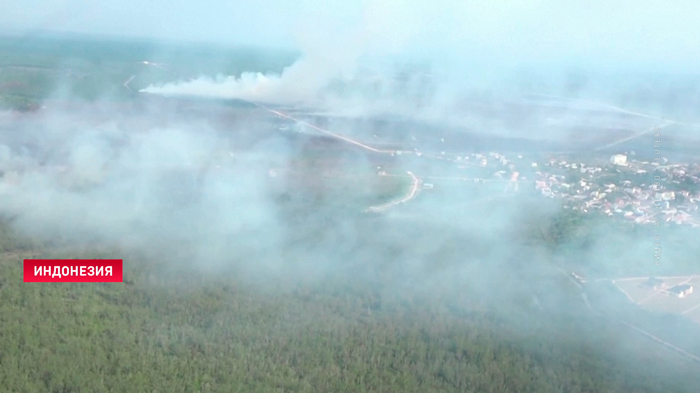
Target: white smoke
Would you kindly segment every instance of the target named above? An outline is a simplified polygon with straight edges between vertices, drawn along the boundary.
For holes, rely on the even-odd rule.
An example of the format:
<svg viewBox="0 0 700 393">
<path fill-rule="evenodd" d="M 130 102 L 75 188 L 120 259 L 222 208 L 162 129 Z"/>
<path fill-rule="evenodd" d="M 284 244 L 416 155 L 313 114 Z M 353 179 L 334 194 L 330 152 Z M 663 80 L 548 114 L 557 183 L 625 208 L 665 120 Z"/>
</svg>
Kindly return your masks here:
<svg viewBox="0 0 700 393">
<path fill-rule="evenodd" d="M 382 56 L 398 53 L 421 28 L 420 9 L 415 7 L 405 7 L 392 1 L 366 2 L 356 19 L 348 24 L 346 20 L 338 20 L 339 15 L 322 11 L 316 7 L 309 10 L 307 17 L 302 19 L 295 34 L 296 40 L 302 52 L 302 56 L 280 74 L 265 74 L 251 71 L 236 75 L 201 76 L 191 80 L 144 88 L 140 92 L 168 96 L 192 96 L 231 99 L 240 99 L 279 104 L 300 104 L 321 105 L 329 99 L 329 87 L 335 82 L 345 83 L 357 81 L 362 61 L 377 55 Z"/>
<path fill-rule="evenodd" d="M 284 103 L 295 104 L 305 102 L 314 102 L 318 97 L 319 92 L 336 76 L 342 75 L 342 71 L 335 67 L 333 60 L 323 56 L 302 58 L 291 66 L 286 68 L 281 75 L 275 74 L 266 75 L 258 72 L 245 72 L 238 77 L 220 75 L 214 78 L 204 76 L 187 82 L 173 83 L 160 86 L 149 86 L 140 92 L 169 96 L 192 96 L 227 99 L 239 99 L 272 103 Z M 349 66 L 353 63 L 345 63 L 345 67 Z"/>
</svg>

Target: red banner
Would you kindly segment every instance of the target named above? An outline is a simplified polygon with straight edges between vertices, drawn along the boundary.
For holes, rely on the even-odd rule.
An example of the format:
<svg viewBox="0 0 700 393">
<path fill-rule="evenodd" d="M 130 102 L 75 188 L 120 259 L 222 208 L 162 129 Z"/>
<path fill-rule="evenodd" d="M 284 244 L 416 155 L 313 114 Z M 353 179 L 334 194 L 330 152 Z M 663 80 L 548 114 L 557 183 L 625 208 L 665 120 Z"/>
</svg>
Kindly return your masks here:
<svg viewBox="0 0 700 393">
<path fill-rule="evenodd" d="M 24 282 L 123 282 L 123 261 L 118 259 L 24 259 Z"/>
</svg>

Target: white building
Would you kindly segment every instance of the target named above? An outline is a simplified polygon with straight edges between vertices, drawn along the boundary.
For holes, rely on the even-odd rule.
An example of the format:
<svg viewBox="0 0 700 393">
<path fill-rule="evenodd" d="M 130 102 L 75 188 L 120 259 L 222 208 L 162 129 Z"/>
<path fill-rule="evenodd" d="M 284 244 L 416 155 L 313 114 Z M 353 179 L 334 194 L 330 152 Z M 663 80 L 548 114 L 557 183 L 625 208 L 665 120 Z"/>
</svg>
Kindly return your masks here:
<svg viewBox="0 0 700 393">
<path fill-rule="evenodd" d="M 684 284 L 686 285 L 679 285 L 674 287 L 670 289 L 669 290 L 670 293 L 680 298 L 683 298 L 693 293 L 693 286 L 688 284 Z"/>
<path fill-rule="evenodd" d="M 612 156 L 611 155 L 610 161 L 612 164 L 619 165 L 625 165 L 627 162 L 627 156 L 623 154 L 617 154 Z"/>
<path fill-rule="evenodd" d="M 667 191 L 669 192 L 664 192 L 660 195 L 662 200 L 666 201 L 675 200 L 675 192 L 671 191 Z"/>
</svg>

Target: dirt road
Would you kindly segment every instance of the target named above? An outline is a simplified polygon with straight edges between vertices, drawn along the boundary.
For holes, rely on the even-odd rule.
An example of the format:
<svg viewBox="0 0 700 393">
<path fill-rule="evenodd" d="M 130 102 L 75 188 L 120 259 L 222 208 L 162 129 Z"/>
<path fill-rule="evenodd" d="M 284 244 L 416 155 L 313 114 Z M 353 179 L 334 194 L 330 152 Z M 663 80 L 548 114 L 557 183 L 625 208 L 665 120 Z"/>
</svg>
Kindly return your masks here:
<svg viewBox="0 0 700 393">
<path fill-rule="evenodd" d="M 351 144 L 355 145 L 372 152 L 384 154 L 395 154 L 396 150 L 388 150 L 378 149 L 342 135 L 337 134 L 301 120 L 254 102 L 246 101 L 247 102 L 273 114 L 293 121 L 323 133 Z"/>
</svg>

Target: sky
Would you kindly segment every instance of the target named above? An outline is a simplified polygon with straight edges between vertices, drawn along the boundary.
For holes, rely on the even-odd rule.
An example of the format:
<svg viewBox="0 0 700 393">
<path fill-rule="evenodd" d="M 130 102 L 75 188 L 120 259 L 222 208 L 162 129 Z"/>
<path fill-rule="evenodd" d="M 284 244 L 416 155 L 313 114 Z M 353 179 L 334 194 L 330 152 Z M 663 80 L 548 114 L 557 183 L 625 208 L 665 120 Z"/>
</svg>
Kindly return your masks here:
<svg viewBox="0 0 700 393">
<path fill-rule="evenodd" d="M 671 72 L 693 72 L 700 57 L 700 25 L 695 21 L 700 12 L 700 3 L 691 0 L 641 1 L 624 0 L 610 1 L 594 0 L 583 2 L 548 0 L 521 0 L 481 1 L 444 0 L 424 1 L 415 0 L 341 1 L 302 0 L 210 1 L 157 0 L 145 1 L 127 0 L 61 0 L 49 2 L 33 0 L 3 2 L 0 26 L 20 32 L 36 29 L 44 29 L 96 34 L 281 47 L 299 49 L 318 44 L 319 39 L 335 42 L 341 46 L 354 37 L 369 36 L 362 48 L 366 51 L 415 54 L 457 61 L 477 58 L 484 62 L 513 62 L 533 64 L 589 64 L 595 66 L 635 66 Z"/>
</svg>

